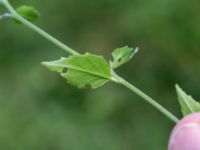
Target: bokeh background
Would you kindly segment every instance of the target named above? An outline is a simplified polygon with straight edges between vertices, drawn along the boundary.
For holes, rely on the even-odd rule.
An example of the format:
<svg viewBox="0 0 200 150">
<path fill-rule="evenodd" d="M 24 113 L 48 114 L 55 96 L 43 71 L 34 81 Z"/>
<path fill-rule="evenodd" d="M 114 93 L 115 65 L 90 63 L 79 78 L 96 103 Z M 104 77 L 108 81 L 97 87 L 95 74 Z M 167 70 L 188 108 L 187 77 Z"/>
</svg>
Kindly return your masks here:
<svg viewBox="0 0 200 150">
<path fill-rule="evenodd" d="M 81 90 L 68 85 L 64 79 L 40 65 L 40 61 L 57 59 L 67 54 L 24 26 L 14 24 L 9 19 L 0 21 L 0 150 L 7 150 L 128 150 L 166 150 L 169 134 L 175 124 L 142 99 L 124 87 L 110 83 L 95 90 L 87 89 Z M 174 87 L 176 82 L 185 90 L 199 100 L 200 84 L 200 22 L 199 9 L 200 1 L 190 0 L 122 0 L 59 0 L 55 1 L 43 0 L 10 0 L 15 7 L 25 4 L 34 6 L 42 14 L 36 24 L 65 43 L 82 53 L 86 51 L 93 53 L 104 55 L 107 59 L 111 58 L 111 51 L 117 47 L 128 45 L 132 47 L 140 46 L 140 51 L 132 61 L 117 70 L 119 74 L 154 98 L 161 104 L 178 117 L 181 117 Z M 0 13 L 6 12 L 4 8 L 0 6 Z"/>
</svg>

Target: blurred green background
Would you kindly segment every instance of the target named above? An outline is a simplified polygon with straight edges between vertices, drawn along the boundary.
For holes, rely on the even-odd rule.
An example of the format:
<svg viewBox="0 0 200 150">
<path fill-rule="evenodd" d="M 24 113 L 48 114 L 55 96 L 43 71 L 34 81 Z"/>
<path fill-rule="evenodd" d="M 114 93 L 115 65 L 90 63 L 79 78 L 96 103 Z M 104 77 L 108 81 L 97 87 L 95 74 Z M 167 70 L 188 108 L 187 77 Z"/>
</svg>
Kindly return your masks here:
<svg viewBox="0 0 200 150">
<path fill-rule="evenodd" d="M 40 65 L 40 61 L 56 59 L 67 54 L 27 28 L 22 25 L 15 25 L 9 20 L 1 20 L 0 25 L 0 150 L 7 150 L 163 150 L 167 149 L 168 138 L 174 123 L 142 99 L 124 87 L 110 83 L 95 90 L 86 89 L 80 90 L 68 85 L 64 79 Z M 117 70 L 119 74 L 151 96 L 170 111 L 180 118 L 181 114 L 173 84 L 177 83 L 197 99 L 199 98 L 200 84 L 200 22 L 199 9 L 200 1 L 190 0 L 123 0 L 59 0 L 55 1 L 43 0 L 10 0 L 15 7 L 25 4 L 34 6 L 41 14 L 41 18 L 35 23 L 59 39 L 80 52 L 88 51 L 94 53 L 104 55 L 107 59 L 111 57 L 111 51 L 117 47 L 128 45 L 132 47 L 140 46 L 140 51 L 132 61 Z M 1 7 L 0 12 L 4 13 L 5 9 Z"/>
</svg>

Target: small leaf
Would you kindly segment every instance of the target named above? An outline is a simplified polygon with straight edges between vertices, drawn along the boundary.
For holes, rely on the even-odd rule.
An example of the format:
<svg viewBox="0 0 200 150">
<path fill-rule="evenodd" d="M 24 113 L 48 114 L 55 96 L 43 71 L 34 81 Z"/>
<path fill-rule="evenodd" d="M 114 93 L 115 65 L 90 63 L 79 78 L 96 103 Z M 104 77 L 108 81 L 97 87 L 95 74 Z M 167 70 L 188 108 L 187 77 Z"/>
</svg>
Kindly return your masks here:
<svg viewBox="0 0 200 150">
<path fill-rule="evenodd" d="M 69 83 L 79 88 L 83 88 L 89 85 L 93 88 L 96 88 L 101 86 L 107 82 L 109 81 L 111 76 L 109 63 L 101 56 L 94 55 L 92 54 L 87 53 L 83 55 L 80 55 L 70 56 L 66 58 L 62 58 L 59 60 L 48 62 L 43 62 L 42 64 L 49 68 L 50 70 L 55 71 L 61 74 L 61 76 L 62 76 L 67 79 Z"/>
<path fill-rule="evenodd" d="M 40 15 L 38 11 L 34 8 L 29 6 L 24 5 L 19 7 L 16 9 L 16 11 L 17 13 L 26 19 L 31 22 L 33 22 L 37 19 L 38 19 Z M 17 20 L 14 21 L 19 23 L 19 21 L 15 21 Z"/>
<path fill-rule="evenodd" d="M 130 48 L 127 46 L 124 47 L 115 49 L 112 54 L 113 58 L 113 61 L 109 62 L 111 63 L 111 67 L 114 69 L 122 65 L 127 62 L 137 53 L 139 49 L 138 48 L 132 49 L 134 48 Z"/>
<path fill-rule="evenodd" d="M 178 98 L 181 108 L 183 115 L 185 116 L 194 112 L 200 112 L 200 103 L 195 100 L 189 95 L 188 95 L 177 85 L 176 84 L 176 89 L 178 97 Z"/>
</svg>

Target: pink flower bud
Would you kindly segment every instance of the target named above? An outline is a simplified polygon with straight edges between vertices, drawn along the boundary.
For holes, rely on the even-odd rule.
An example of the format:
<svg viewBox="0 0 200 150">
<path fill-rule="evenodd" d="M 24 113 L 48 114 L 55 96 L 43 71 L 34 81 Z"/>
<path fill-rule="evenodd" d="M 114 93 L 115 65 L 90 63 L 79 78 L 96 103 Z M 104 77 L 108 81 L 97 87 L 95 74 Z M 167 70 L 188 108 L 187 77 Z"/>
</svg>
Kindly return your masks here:
<svg viewBox="0 0 200 150">
<path fill-rule="evenodd" d="M 185 117 L 180 121 L 178 123 L 173 130 L 170 137 L 168 148 L 168 150 L 200 150 L 200 113 L 194 113 Z"/>
</svg>

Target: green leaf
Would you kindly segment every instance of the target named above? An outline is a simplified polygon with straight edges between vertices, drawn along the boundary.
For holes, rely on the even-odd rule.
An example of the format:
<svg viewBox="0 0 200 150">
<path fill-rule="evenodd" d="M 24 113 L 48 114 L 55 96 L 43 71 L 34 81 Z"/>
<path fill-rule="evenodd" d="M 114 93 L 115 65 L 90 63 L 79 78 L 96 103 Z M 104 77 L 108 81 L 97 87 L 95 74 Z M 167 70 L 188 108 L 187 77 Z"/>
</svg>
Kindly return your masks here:
<svg viewBox="0 0 200 150">
<path fill-rule="evenodd" d="M 183 115 L 185 116 L 194 112 L 200 112 L 200 103 L 195 100 L 189 95 L 188 95 L 177 85 L 176 84 L 176 89 L 178 97 L 178 98 L 181 108 Z"/>
<path fill-rule="evenodd" d="M 16 9 L 16 11 L 17 13 L 26 19 L 31 22 L 33 22 L 37 19 L 38 19 L 40 15 L 38 11 L 34 8 L 29 6 L 24 5 L 19 7 Z M 17 21 L 18 23 L 20 22 L 18 21 Z"/>
<path fill-rule="evenodd" d="M 101 56 L 94 55 L 92 54 L 87 53 L 83 55 L 80 55 L 70 56 L 66 58 L 62 58 L 59 60 L 48 62 L 43 62 L 42 64 L 49 68 L 50 70 L 55 71 L 61 74 L 61 76 L 67 79 L 69 83 L 79 88 L 83 88 L 89 85 L 93 88 L 96 88 L 101 86 L 110 80 L 111 75 L 109 63 Z"/>
<path fill-rule="evenodd" d="M 134 48 L 130 48 L 127 46 L 124 47 L 115 49 L 112 54 L 113 58 L 113 61 L 110 62 L 112 68 L 114 69 L 122 65 L 127 62 L 137 53 L 139 49 L 138 48 L 132 49 Z"/>
</svg>

